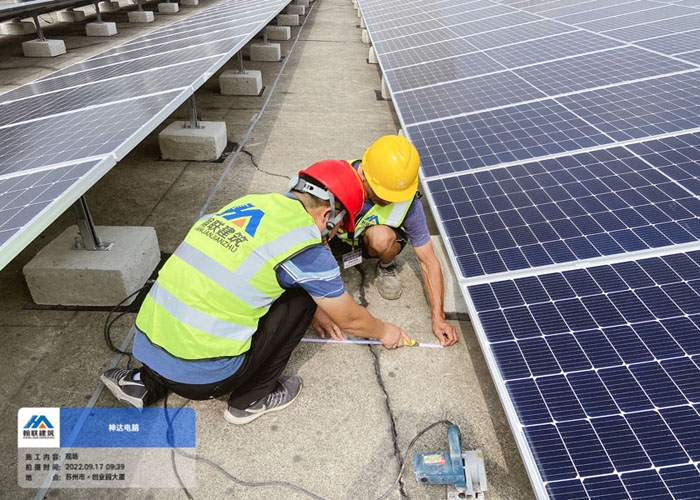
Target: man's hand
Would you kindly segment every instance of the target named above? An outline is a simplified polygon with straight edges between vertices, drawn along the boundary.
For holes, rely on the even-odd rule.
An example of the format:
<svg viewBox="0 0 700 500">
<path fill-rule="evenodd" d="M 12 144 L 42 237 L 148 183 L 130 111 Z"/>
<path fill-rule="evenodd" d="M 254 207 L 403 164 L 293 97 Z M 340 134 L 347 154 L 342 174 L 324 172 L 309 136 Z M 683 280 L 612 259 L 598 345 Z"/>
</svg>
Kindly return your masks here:
<svg viewBox="0 0 700 500">
<path fill-rule="evenodd" d="M 325 338 L 325 334 L 328 333 L 331 338 L 335 340 L 345 340 L 343 332 L 320 307 L 317 307 L 316 312 L 311 323 L 314 329 L 321 338 Z"/>
<path fill-rule="evenodd" d="M 454 344 L 458 341 L 458 337 L 455 328 L 444 320 L 440 319 L 433 319 L 432 326 L 433 332 L 442 346 L 450 346 Z"/>
<path fill-rule="evenodd" d="M 407 345 L 411 343 L 411 340 L 401 328 L 391 323 L 384 323 L 383 333 L 380 339 L 385 348 L 392 349 Z"/>
</svg>

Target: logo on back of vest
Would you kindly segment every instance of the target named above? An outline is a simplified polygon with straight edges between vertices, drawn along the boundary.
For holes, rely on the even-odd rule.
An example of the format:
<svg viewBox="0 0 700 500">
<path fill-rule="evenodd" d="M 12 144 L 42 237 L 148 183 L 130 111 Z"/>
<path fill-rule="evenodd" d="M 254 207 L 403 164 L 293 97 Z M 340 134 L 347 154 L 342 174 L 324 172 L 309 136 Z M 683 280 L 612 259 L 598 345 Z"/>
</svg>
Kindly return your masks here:
<svg viewBox="0 0 700 500">
<path fill-rule="evenodd" d="M 252 237 L 254 237 L 261 220 L 264 215 L 263 211 L 255 207 L 250 203 L 233 207 L 216 214 L 240 228 Z"/>
</svg>

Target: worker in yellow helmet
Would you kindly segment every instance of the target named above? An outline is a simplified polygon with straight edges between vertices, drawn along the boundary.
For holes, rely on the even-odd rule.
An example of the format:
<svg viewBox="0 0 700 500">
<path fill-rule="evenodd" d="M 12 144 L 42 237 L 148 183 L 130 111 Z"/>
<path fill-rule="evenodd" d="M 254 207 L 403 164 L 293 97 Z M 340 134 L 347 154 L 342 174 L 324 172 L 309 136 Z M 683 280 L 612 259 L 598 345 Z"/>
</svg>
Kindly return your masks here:
<svg viewBox="0 0 700 500">
<path fill-rule="evenodd" d="M 346 268 L 369 258 L 377 258 L 376 277 L 379 292 L 386 300 L 398 299 L 402 293 L 402 285 L 397 273 L 395 259 L 409 241 L 412 245 L 420 263 L 424 283 L 431 309 L 433 332 L 443 346 L 453 345 L 458 340 L 455 328 L 446 321 L 443 307 L 444 299 L 443 274 L 432 245 L 418 187 L 419 154 L 411 142 L 401 135 L 386 135 L 378 139 L 367 148 L 361 160 L 350 161 L 364 182 L 366 193 L 364 204 L 355 220 L 355 233 L 341 233 L 331 244 L 334 254 L 342 256 Z M 339 337 L 342 333 L 320 313 L 314 320 L 314 326 L 320 334 L 328 333 Z"/>
</svg>

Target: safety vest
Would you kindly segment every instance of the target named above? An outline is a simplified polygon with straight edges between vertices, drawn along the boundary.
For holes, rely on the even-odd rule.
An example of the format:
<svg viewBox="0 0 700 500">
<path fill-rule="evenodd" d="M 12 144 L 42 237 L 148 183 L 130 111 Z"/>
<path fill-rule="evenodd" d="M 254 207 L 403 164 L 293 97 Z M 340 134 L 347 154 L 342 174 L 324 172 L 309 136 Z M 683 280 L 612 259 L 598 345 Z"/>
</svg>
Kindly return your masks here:
<svg viewBox="0 0 700 500">
<path fill-rule="evenodd" d="M 411 199 L 403 202 L 391 203 L 385 206 L 373 205 L 368 212 L 356 219 L 355 226 L 354 239 L 350 240 L 348 232 L 339 232 L 338 237 L 343 241 L 347 243 L 351 243 L 356 246 L 359 244 L 359 238 L 366 228 L 373 225 L 385 225 L 396 228 L 400 228 L 414 199 Z M 354 166 L 358 160 L 350 160 L 349 163 Z"/>
<path fill-rule="evenodd" d="M 167 260 L 139 311 L 135 324 L 153 343 L 179 359 L 198 360 L 237 356 L 247 351 L 259 320 L 284 290 L 277 281 L 276 268 L 282 263 L 303 250 L 322 243 L 320 232 L 313 219 L 298 200 L 277 194 L 245 196 L 224 207 L 220 212 L 197 222 L 171 257 Z"/>
</svg>

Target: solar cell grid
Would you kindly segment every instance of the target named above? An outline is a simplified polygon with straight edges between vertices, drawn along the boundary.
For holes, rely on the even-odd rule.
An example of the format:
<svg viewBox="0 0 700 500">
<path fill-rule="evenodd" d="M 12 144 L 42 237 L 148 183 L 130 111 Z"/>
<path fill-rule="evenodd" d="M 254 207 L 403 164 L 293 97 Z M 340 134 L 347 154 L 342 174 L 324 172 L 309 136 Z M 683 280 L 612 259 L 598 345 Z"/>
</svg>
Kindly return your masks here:
<svg viewBox="0 0 700 500">
<path fill-rule="evenodd" d="M 387 40 L 415 35 L 419 35 L 423 33 L 443 29 L 445 28 L 445 21 L 440 20 L 426 19 L 425 18 L 421 21 L 416 23 L 406 24 L 402 24 L 396 27 L 387 28 L 380 31 L 374 30 L 371 31 L 371 36 L 372 42 L 376 44 L 381 42 Z"/>
<path fill-rule="evenodd" d="M 627 42 L 635 42 L 654 37 L 696 29 L 700 20 L 700 13 L 692 13 L 684 16 L 668 19 L 622 28 L 611 29 L 605 32 L 606 35 L 619 40 Z"/>
<path fill-rule="evenodd" d="M 487 54 L 508 68 L 513 68 L 586 53 L 599 51 L 620 46 L 620 42 L 592 33 L 576 31 L 556 35 L 497 48 L 486 50 Z"/>
<path fill-rule="evenodd" d="M 392 89 L 395 93 L 424 86 L 439 84 L 449 81 L 472 77 L 491 72 L 502 71 L 503 67 L 484 54 L 480 53 L 472 53 L 401 68 L 400 70 L 386 70 L 384 76 Z"/>
<path fill-rule="evenodd" d="M 387 70 L 394 69 L 405 66 L 411 66 L 466 54 L 475 51 L 475 46 L 464 39 L 459 38 L 445 39 L 439 43 L 433 43 L 392 52 L 385 52 L 382 56 L 382 61 Z"/>
<path fill-rule="evenodd" d="M 620 305 L 630 304 L 630 295 L 642 303 L 647 295 L 665 296 L 667 302 L 675 303 L 668 290 L 679 285 L 689 285 L 686 302 L 700 309 L 698 290 L 700 251 L 550 274 L 475 285 L 466 288 L 488 343 L 488 350 L 498 368 L 520 425 L 519 431 L 528 444 L 550 499 L 603 498 L 602 488 L 613 485 L 630 498 L 643 498 L 651 490 L 655 498 L 684 498 L 684 492 L 696 492 L 700 481 L 697 467 L 687 465 L 700 457 L 700 415 L 697 407 L 700 397 L 698 388 L 700 343 L 700 317 L 683 311 L 681 307 L 661 307 L 651 319 L 627 317 Z M 534 289 L 538 297 L 536 304 L 511 299 L 532 295 Z M 640 481 L 652 481 L 651 488 L 643 491 Z M 554 313 L 564 319 L 554 325 L 550 319 Z M 627 297 L 622 301 L 614 300 L 623 294 Z M 520 332 L 525 324 L 529 333 Z"/>
<path fill-rule="evenodd" d="M 700 29 L 685 32 L 661 36 L 661 37 L 638 41 L 637 45 L 665 54 L 671 55 L 696 50 L 700 47 Z"/>
<path fill-rule="evenodd" d="M 518 25 L 537 21 L 538 17 L 525 12 L 516 12 L 508 11 L 501 14 L 452 25 L 449 29 L 459 36 L 468 36 L 490 31 L 506 27 L 514 27 Z"/>
<path fill-rule="evenodd" d="M 585 11 L 565 14 L 563 10 L 559 13 L 547 13 L 561 22 L 575 25 L 595 20 L 599 20 L 630 13 L 637 13 L 643 11 L 661 7 L 658 3 L 646 0 L 618 4 L 602 3 L 598 3 Z"/>
<path fill-rule="evenodd" d="M 427 182 L 439 219 L 444 226 L 448 240 L 460 266 L 459 270 L 464 278 L 573 261 L 700 240 L 700 204 L 695 196 L 625 149 L 616 149 L 583 154 L 494 170 L 464 174 L 454 178 L 432 180 Z"/>
<path fill-rule="evenodd" d="M 647 9 L 643 7 L 639 10 L 634 10 L 630 12 L 601 19 L 584 22 L 578 24 L 579 27 L 596 32 L 601 32 L 628 27 L 661 20 L 668 20 L 694 13 L 694 10 L 686 7 L 674 5 L 657 5 Z"/>
<path fill-rule="evenodd" d="M 407 125 L 407 132 L 420 153 L 422 174 L 427 178 L 435 176 L 516 161 L 522 161 L 537 157 L 557 154 L 612 143 L 611 139 L 552 100 L 543 100 L 521 105 L 423 124 Z"/>
<path fill-rule="evenodd" d="M 625 46 L 557 61 L 513 69 L 514 73 L 540 90 L 551 96 L 625 82 L 653 76 L 658 76 L 693 69 L 691 65 L 632 46 Z"/>
<path fill-rule="evenodd" d="M 680 54 L 676 56 L 678 58 L 700 66 L 700 50 L 697 51 Z"/>
<path fill-rule="evenodd" d="M 517 43 L 525 41 L 572 31 L 576 30 L 576 28 L 559 23 L 544 19 L 541 19 L 530 22 L 519 24 L 515 30 L 510 26 L 469 36 L 467 38 L 468 41 L 481 50 Z"/>
<path fill-rule="evenodd" d="M 501 72 L 488 75 L 461 80 L 395 93 L 393 97 L 399 108 L 406 124 L 428 121 L 461 114 L 478 112 L 484 110 L 535 99 L 545 97 L 543 93 L 510 72 Z M 482 56 L 482 60 L 497 68 L 497 64 Z"/>
<path fill-rule="evenodd" d="M 700 96 L 696 93 L 700 79 L 700 72 L 694 72 L 658 78 L 556 98 L 559 103 L 617 141 L 622 141 L 687 130 L 700 126 Z"/>
</svg>

